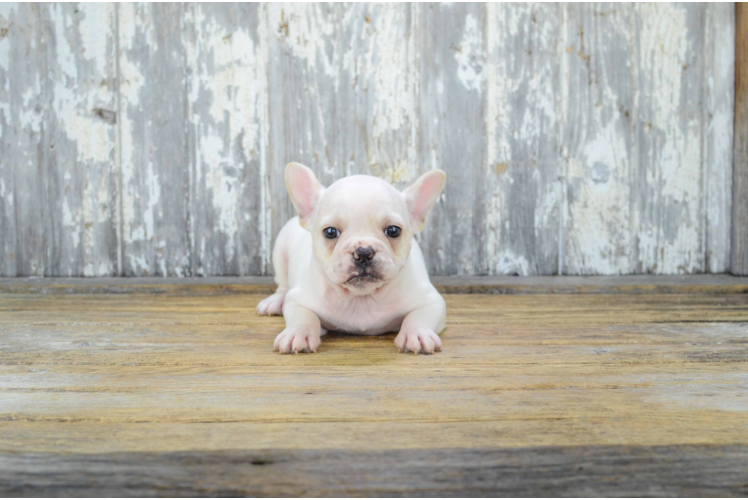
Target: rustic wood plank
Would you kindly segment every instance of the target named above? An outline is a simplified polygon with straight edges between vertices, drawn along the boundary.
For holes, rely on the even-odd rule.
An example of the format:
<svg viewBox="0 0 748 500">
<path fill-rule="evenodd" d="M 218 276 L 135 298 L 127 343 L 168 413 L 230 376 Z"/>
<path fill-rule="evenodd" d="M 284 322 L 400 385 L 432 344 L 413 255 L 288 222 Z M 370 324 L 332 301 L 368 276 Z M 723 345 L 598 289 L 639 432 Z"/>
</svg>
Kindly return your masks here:
<svg viewBox="0 0 748 500">
<path fill-rule="evenodd" d="M 0 272 L 7 276 L 40 276 L 45 274 L 50 257 L 47 253 L 46 227 L 50 212 L 45 159 L 49 153 L 45 147 L 46 121 L 45 99 L 48 83 L 46 72 L 45 27 L 43 12 L 47 7 L 41 5 L 21 4 L 4 4 L 0 9 L 0 82 L 0 114 L 0 222 Z"/>
<path fill-rule="evenodd" d="M 703 155 L 704 189 L 704 202 L 706 222 L 704 238 L 706 250 L 704 272 L 717 273 L 730 272 L 732 201 L 733 132 L 735 111 L 735 39 L 736 7 L 734 3 L 713 3 L 706 6 L 704 26 L 704 60 L 706 65 L 704 88 L 704 109 L 702 117 L 704 121 L 705 150 Z"/>
<path fill-rule="evenodd" d="M 563 77 L 558 64 L 561 9 L 559 5 L 492 4 L 488 6 L 487 33 L 487 50 L 489 54 L 487 73 L 487 167 L 487 210 L 484 231 L 489 274 L 509 274 L 530 275 L 559 273 L 559 252 L 561 192 L 559 181 L 562 171 L 558 153 L 560 147 L 556 123 L 563 118 L 557 107 L 557 93 Z"/>
<path fill-rule="evenodd" d="M 327 334 L 317 355 L 280 356 L 271 350 L 272 337 L 284 326 L 282 318 L 257 317 L 253 308 L 262 295 L 177 295 L 161 284 L 166 293 L 104 294 L 0 294 L 0 399 L 8 403 L 0 409 L 0 493 L 7 495 L 76 494 L 194 494 L 299 495 L 492 494 L 564 492 L 571 494 L 744 494 L 748 438 L 746 386 L 748 294 L 625 294 L 446 295 L 448 313 L 443 352 L 429 357 L 397 354 L 390 335 L 369 337 Z M 705 280 L 746 284 L 745 278 L 704 276 Z M 145 290 L 150 279 L 136 279 L 133 288 Z M 690 278 L 655 277 L 649 281 L 686 281 Z M 213 285 L 233 281 L 214 278 Z"/>
<path fill-rule="evenodd" d="M 117 109 L 116 96 L 116 7 L 112 5 L 78 4 L 56 4 L 40 7 L 45 22 L 46 82 L 44 161 L 48 179 L 48 211 L 45 217 L 47 250 L 49 258 L 44 274 L 54 276 L 109 276 L 118 274 L 118 174 L 116 156 Z"/>
<path fill-rule="evenodd" d="M 266 70 L 260 50 L 258 27 L 261 8 L 258 4 L 192 4 L 185 9 L 189 102 L 189 127 L 188 140 L 191 150 L 191 174 L 192 276 L 246 275 L 263 274 L 265 257 L 261 238 L 262 218 L 261 150 L 264 146 L 262 134 L 262 108 L 266 103 L 261 98 L 261 89 Z"/>
<path fill-rule="evenodd" d="M 187 140 L 190 109 L 185 81 L 187 74 L 184 36 L 189 36 L 185 27 L 184 6 L 180 4 L 124 4 L 119 7 L 119 46 L 121 133 L 120 146 L 122 181 L 122 219 L 123 275 L 128 276 L 183 276 L 191 274 L 192 237 L 190 218 L 190 146 Z"/>
<path fill-rule="evenodd" d="M 13 125 L 13 120 L 10 110 L 10 84 L 11 74 L 10 69 L 11 55 L 10 50 L 11 40 L 7 36 L 0 39 L 0 82 L 3 82 L 0 86 L 0 234 L 4 236 L 0 242 L 0 276 L 18 276 L 16 255 L 17 245 L 14 187 L 13 183 L 14 173 L 13 164 L 7 160 L 11 150 L 15 146 L 10 139 Z M 0 30 L 8 34 L 11 22 L 10 17 L 16 14 L 7 3 L 0 7 Z M 13 87 L 18 87 L 17 82 Z"/>
<path fill-rule="evenodd" d="M 677 275 L 673 276 L 653 275 L 633 275 L 622 277 L 586 276 L 553 276 L 519 277 L 515 276 L 433 277 L 432 282 L 441 293 L 535 294 L 622 293 L 631 294 L 694 293 L 705 294 L 728 294 L 748 292 L 748 279 L 726 275 Z M 87 294 L 151 293 L 185 295 L 248 294 L 269 294 L 275 291 L 276 285 L 271 277 L 250 276 L 241 278 L 227 277 L 167 279 L 158 278 L 0 278 L 0 293 Z"/>
<path fill-rule="evenodd" d="M 562 5 L 394 5 L 110 6 L 9 4 L 0 10 L 0 122 L 0 274 L 73 276 L 218 275 L 271 274 L 270 255 L 274 236 L 293 212 L 282 182 L 283 165 L 292 159 L 310 164 L 326 184 L 350 173 L 373 173 L 402 186 L 427 167 L 447 169 L 449 184 L 422 239 L 431 271 L 438 274 L 665 273 L 726 272 L 731 265 L 738 274 L 744 239 L 740 214 L 744 209 L 739 167 L 731 174 L 732 119 L 735 12 L 731 5 L 588 6 Z M 738 136 L 735 142 L 736 165 L 742 147 Z"/>
<path fill-rule="evenodd" d="M 430 215 L 425 230 L 419 238 L 430 272 L 438 274 L 483 274 L 487 273 L 486 236 L 486 157 L 486 75 L 487 57 L 485 45 L 486 4 L 414 4 L 415 40 L 419 56 L 414 67 L 409 70 L 418 76 L 418 125 L 417 148 L 419 174 L 434 168 L 443 169 L 447 174 L 447 182 L 443 193 Z"/>
<path fill-rule="evenodd" d="M 735 72 L 735 111 L 734 134 L 734 159 L 731 239 L 732 245 L 730 271 L 736 275 L 748 275 L 748 97 L 748 16 L 748 8 L 742 3 L 736 3 Z"/>
<path fill-rule="evenodd" d="M 0 454 L 0 494 L 30 496 L 359 496 L 451 497 L 590 496 L 631 497 L 644 496 L 746 496 L 745 469 L 748 465 L 748 447 L 743 446 L 601 447 L 490 449 L 401 450 L 382 452 L 354 453 L 343 451 L 231 451 L 210 453 L 189 451 L 158 454 L 131 453 L 61 456 L 48 454 Z"/>
<path fill-rule="evenodd" d="M 562 116 L 560 148 L 563 152 L 565 201 L 563 221 L 563 274 L 628 274 L 636 271 L 638 230 L 635 210 L 636 189 L 632 182 L 637 163 L 637 88 L 636 13 L 633 4 L 569 4 L 563 7 L 562 70 L 565 76 L 560 98 Z"/>
<path fill-rule="evenodd" d="M 267 239 L 273 242 L 280 229 L 295 213 L 286 192 L 283 175 L 285 165 L 292 161 L 301 162 L 313 169 L 322 183 L 327 185 L 346 175 L 373 173 L 399 184 L 411 179 L 416 171 L 412 141 L 413 114 L 412 81 L 409 66 L 412 55 L 410 6 L 405 4 L 269 4 L 267 8 L 268 80 L 269 118 L 267 187 L 270 196 L 268 206 L 271 229 Z"/>
<path fill-rule="evenodd" d="M 739 397 L 746 383 L 739 370 L 748 360 L 744 336 L 748 313 L 748 295 L 727 296 L 673 295 L 646 297 L 622 295 L 447 296 L 448 318 L 444 352 L 435 356 L 402 356 L 392 346 L 392 335 L 374 337 L 326 336 L 318 356 L 278 356 L 269 343 L 282 326 L 282 319 L 257 317 L 252 310 L 260 296 L 195 297 L 153 296 L 4 296 L 0 321 L 3 342 L 0 358 L 2 394 L 14 402 L 1 415 L 0 441 L 7 450 L 30 433 L 37 434 L 23 449 L 45 452 L 51 446 L 74 452 L 89 448 L 167 450 L 181 428 L 160 438 L 154 437 L 163 424 L 234 423 L 239 430 L 207 441 L 188 441 L 215 449 L 223 447 L 347 447 L 370 450 L 415 445 L 438 424 L 459 424 L 443 437 L 443 446 L 508 446 L 594 444 L 727 444 L 748 441 L 747 406 Z M 59 421 L 99 426 L 118 438 L 81 442 L 72 428 L 60 428 Z M 379 429 L 400 422 L 397 441 L 352 440 L 352 436 L 370 424 Z M 296 438 L 274 431 L 286 422 L 307 429 Z M 333 422 L 346 424 L 335 438 L 326 430 Z M 138 423 L 142 426 L 119 434 L 111 429 Z M 676 418 L 680 422 L 677 430 L 668 424 Z M 264 427 L 269 436 L 257 440 Z"/>
<path fill-rule="evenodd" d="M 704 127 L 702 116 L 705 62 L 702 49 L 705 6 L 700 4 L 636 5 L 638 41 L 638 124 L 637 138 L 639 150 L 634 189 L 637 195 L 638 227 L 638 253 L 637 272 L 669 274 L 697 272 L 703 270 L 705 254 L 703 204 Z"/>
</svg>

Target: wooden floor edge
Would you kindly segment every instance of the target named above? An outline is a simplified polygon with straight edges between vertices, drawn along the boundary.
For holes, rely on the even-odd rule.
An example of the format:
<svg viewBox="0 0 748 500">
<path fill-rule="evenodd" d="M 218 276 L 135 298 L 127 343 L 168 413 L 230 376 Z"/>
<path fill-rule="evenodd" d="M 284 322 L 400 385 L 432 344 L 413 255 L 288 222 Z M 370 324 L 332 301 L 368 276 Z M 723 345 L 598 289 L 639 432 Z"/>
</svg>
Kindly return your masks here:
<svg viewBox="0 0 748 500">
<path fill-rule="evenodd" d="M 748 278 L 721 274 L 717 275 L 690 275 L 668 276 L 649 275 L 629 276 L 592 276 L 588 277 L 568 276 L 521 277 L 514 276 L 433 277 L 432 281 L 441 293 L 460 294 L 614 294 L 622 293 L 631 294 L 693 293 L 710 294 L 733 294 L 748 293 Z M 0 278 L 0 293 L 49 294 L 119 294 L 146 293 L 180 295 L 267 294 L 274 293 L 275 287 L 272 277 L 212 277 L 208 278 Z"/>
<path fill-rule="evenodd" d="M 108 496 L 280 496 L 345 497 L 350 496 L 507 497 L 605 497 L 674 496 L 741 497 L 748 494 L 745 471 L 748 447 L 739 445 L 604 446 L 395 450 L 379 452 L 353 452 L 342 450 L 271 450 L 198 452 L 78 454 L 0 453 L 0 496 L 25 497 Z"/>
</svg>

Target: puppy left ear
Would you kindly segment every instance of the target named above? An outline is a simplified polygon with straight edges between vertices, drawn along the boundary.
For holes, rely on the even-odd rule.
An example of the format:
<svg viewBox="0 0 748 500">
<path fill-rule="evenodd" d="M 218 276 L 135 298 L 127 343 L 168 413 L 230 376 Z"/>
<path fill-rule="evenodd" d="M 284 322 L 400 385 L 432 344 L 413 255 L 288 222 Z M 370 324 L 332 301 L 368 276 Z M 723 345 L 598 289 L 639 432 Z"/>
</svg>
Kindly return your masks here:
<svg viewBox="0 0 748 500">
<path fill-rule="evenodd" d="M 312 170 L 301 164 L 292 162 L 288 164 L 285 170 L 285 183 L 290 196 L 299 216 L 300 223 L 304 228 L 310 220 L 316 206 L 324 190 L 324 188 L 317 179 Z"/>
<path fill-rule="evenodd" d="M 445 172 L 441 170 L 432 170 L 422 175 L 409 187 L 402 191 L 403 196 L 410 213 L 411 221 L 415 232 L 421 231 L 424 226 L 429 212 L 442 192 L 446 178 Z"/>
</svg>

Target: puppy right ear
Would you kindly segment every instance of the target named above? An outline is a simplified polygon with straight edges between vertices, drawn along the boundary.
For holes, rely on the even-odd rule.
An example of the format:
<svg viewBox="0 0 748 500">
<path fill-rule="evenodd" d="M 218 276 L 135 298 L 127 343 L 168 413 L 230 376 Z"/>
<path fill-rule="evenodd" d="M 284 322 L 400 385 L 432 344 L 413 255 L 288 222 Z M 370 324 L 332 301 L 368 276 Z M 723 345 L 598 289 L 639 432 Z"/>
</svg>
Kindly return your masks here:
<svg viewBox="0 0 748 500">
<path fill-rule="evenodd" d="M 325 189 L 319 182 L 311 169 L 301 164 L 292 162 L 288 164 L 285 170 L 285 184 L 294 205 L 299 216 L 301 225 L 305 227 L 310 220 L 315 207 Z"/>
</svg>

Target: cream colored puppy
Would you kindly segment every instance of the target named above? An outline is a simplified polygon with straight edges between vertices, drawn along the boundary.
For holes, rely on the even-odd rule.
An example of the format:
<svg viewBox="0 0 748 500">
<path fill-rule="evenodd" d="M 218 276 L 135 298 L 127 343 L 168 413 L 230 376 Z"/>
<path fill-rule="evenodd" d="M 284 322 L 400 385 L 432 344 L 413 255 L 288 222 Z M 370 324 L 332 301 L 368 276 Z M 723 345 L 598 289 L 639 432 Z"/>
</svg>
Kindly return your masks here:
<svg viewBox="0 0 748 500">
<path fill-rule="evenodd" d="M 441 341 L 438 335 L 445 327 L 446 308 L 444 300 L 431 284 L 421 250 L 412 236 L 423 228 L 428 214 L 443 189 L 446 176 L 442 170 L 430 171 L 417 179 L 414 184 L 401 192 L 385 181 L 371 176 L 359 175 L 343 178 L 324 189 L 310 169 L 295 162 L 286 166 L 285 177 L 286 186 L 298 214 L 283 227 L 273 248 L 273 262 L 276 274 L 277 291 L 256 307 L 260 315 L 283 315 L 287 326 L 275 339 L 274 348 L 281 353 L 316 352 L 322 335 L 329 331 L 368 335 L 399 331 L 394 342 L 401 352 L 430 353 L 441 350 Z"/>
</svg>

